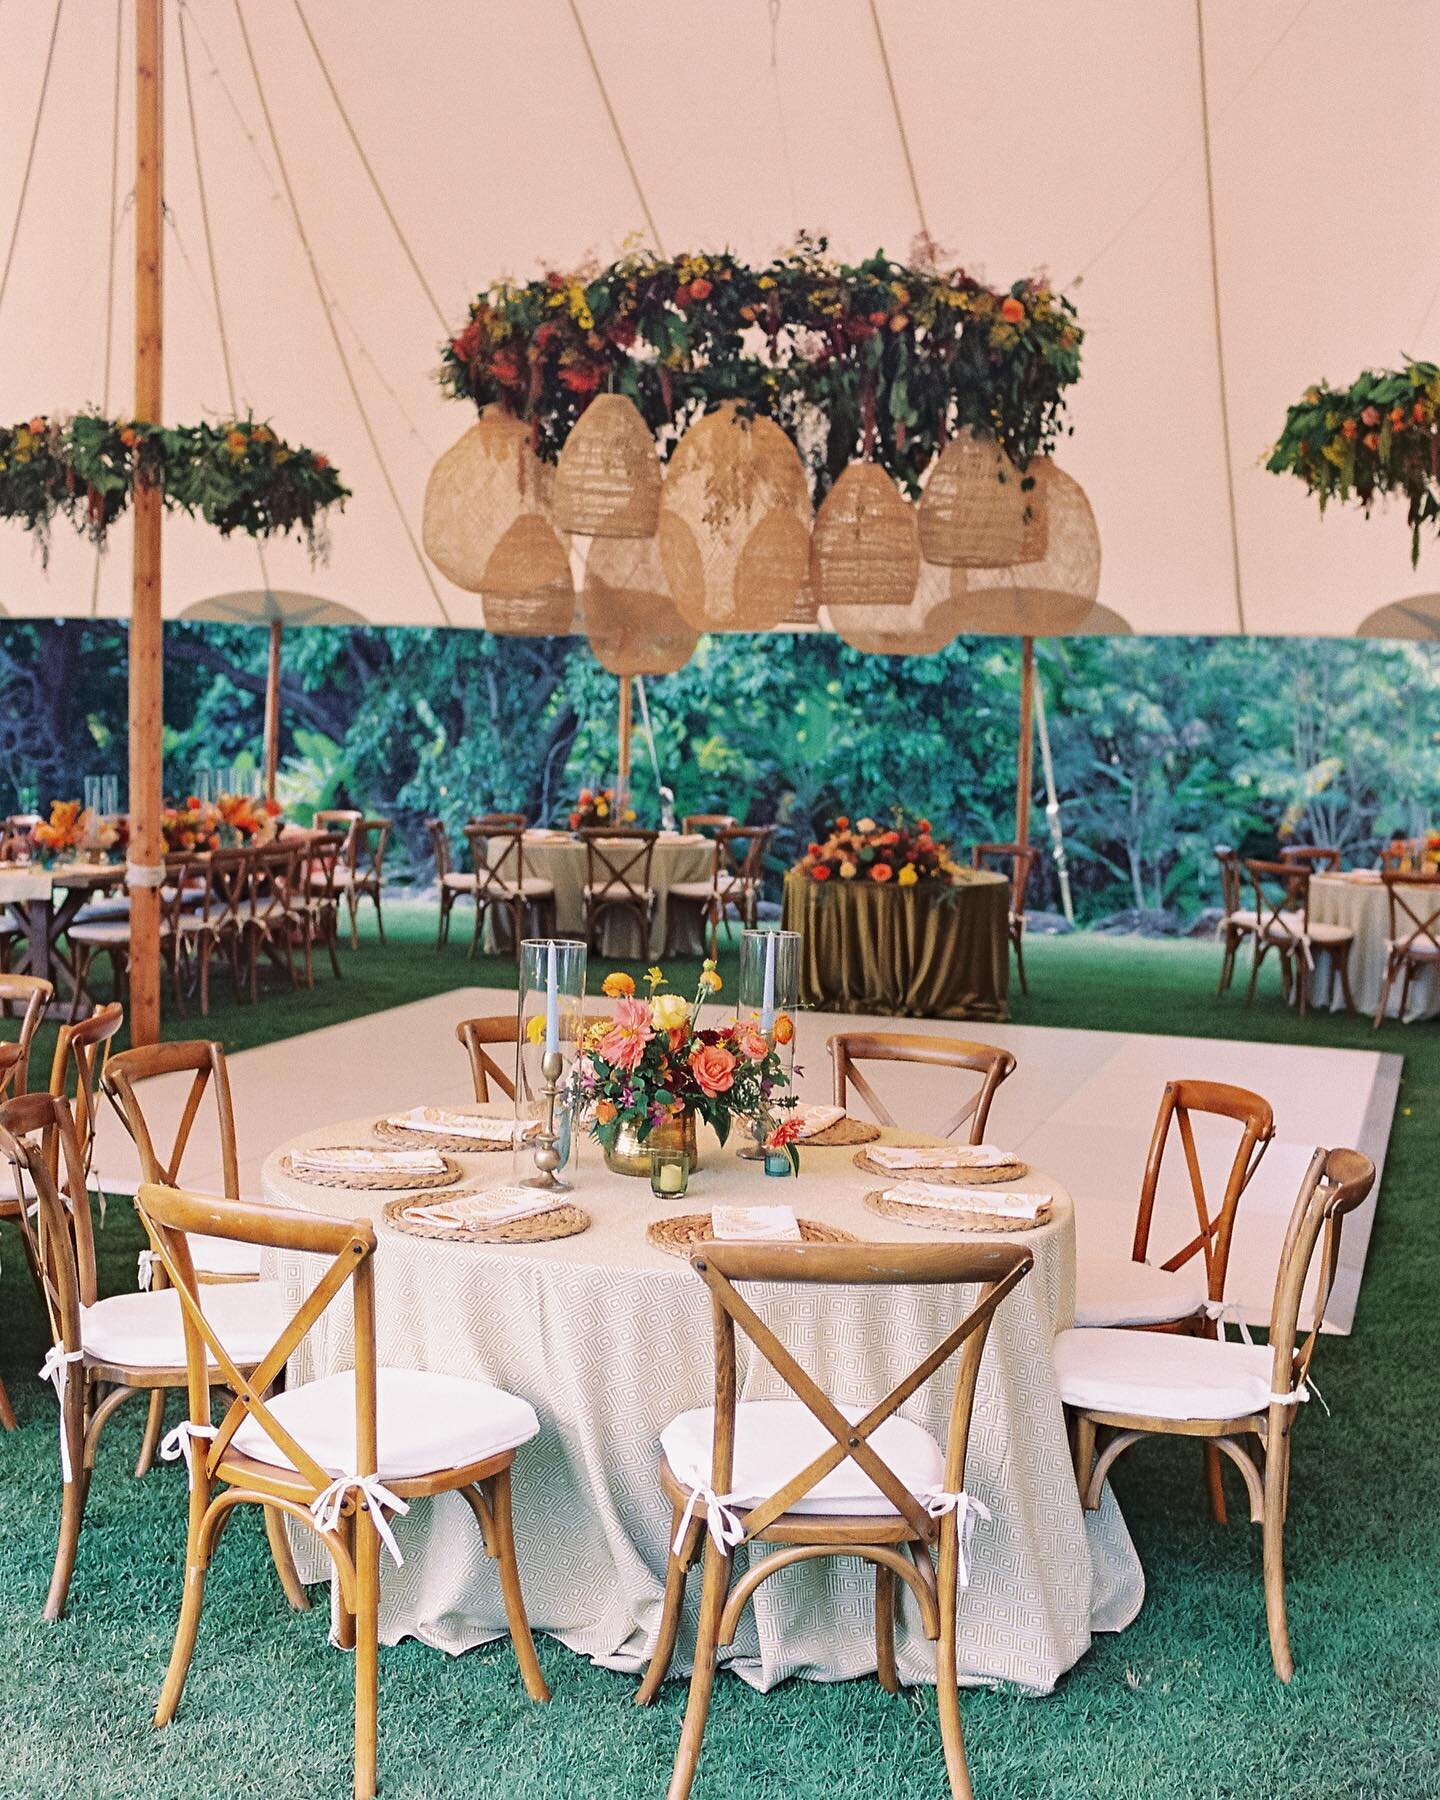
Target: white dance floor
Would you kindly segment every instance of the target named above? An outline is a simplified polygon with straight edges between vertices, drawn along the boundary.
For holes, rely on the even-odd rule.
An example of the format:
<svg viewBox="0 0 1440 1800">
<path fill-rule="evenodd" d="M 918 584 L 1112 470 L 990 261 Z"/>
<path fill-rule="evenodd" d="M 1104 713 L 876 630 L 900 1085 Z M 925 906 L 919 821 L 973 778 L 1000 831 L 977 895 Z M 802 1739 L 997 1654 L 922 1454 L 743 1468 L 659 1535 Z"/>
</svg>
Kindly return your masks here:
<svg viewBox="0 0 1440 1800">
<path fill-rule="evenodd" d="M 1227 1291 L 1249 1323 L 1266 1324 L 1280 1245 L 1300 1178 L 1315 1145 L 1358 1147 L 1382 1170 L 1403 1062 L 1398 1055 L 1317 1047 L 1008 1025 L 973 1027 L 973 1035 L 1012 1049 L 1019 1065 L 994 1102 L 987 1136 L 1063 1182 L 1075 1200 L 1080 1242 L 1129 1254 L 1141 1174 L 1165 1080 L 1186 1077 L 1230 1082 L 1263 1093 L 1274 1106 L 1277 1136 L 1239 1210 Z M 467 1060 L 453 1033 L 459 1019 L 513 1009 L 514 991 L 466 988 L 234 1055 L 231 1063 L 243 1193 L 258 1193 L 260 1163 L 275 1146 L 316 1125 L 420 1103 L 457 1104 L 473 1099 Z M 898 1120 L 921 1129 L 954 1111 L 943 1072 L 895 1068 L 870 1077 Z M 799 1092 L 808 1099 L 829 1099 L 831 1077 L 825 1041 L 837 1028 L 905 1028 L 896 1020 L 849 1018 L 802 1014 L 798 1031 Z M 1348 1333 L 1353 1326 L 1380 1183 L 1376 1194 L 1347 1222 L 1339 1274 L 1326 1317 L 1330 1329 Z M 1193 1236 L 1195 1217 L 1178 1142 L 1168 1154 L 1151 1246 L 1152 1259 L 1161 1260 Z M 131 1191 L 139 1175 L 133 1146 L 106 1107 L 97 1152 L 97 1172 L 111 1191 Z M 1235 1143 L 1231 1131 L 1202 1127 L 1196 1130 L 1208 1184 L 1218 1192 Z M 218 1185 L 218 1149 L 197 1135 L 186 1185 Z M 176 1114 L 185 1089 L 178 1081 L 155 1100 L 157 1114 Z M 964 1038 L 965 1026 L 927 1021 L 916 1029 Z"/>
</svg>

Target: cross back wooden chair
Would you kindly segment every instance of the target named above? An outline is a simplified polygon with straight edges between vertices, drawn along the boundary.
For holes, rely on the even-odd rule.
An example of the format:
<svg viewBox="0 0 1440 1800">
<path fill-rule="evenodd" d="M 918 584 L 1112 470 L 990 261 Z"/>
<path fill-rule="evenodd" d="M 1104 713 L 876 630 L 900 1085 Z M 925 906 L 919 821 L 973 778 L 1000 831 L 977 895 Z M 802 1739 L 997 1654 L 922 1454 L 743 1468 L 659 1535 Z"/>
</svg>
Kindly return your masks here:
<svg viewBox="0 0 1440 1800">
<path fill-rule="evenodd" d="M 683 835 L 714 835 L 738 824 L 738 820 L 732 815 L 717 812 L 686 815 L 681 820 Z"/>
<path fill-rule="evenodd" d="M 61 1094 L 32 1094 L 0 1105 L 0 1152 L 15 1171 L 17 1187 L 28 1187 L 32 1204 L 19 1215 L 28 1253 L 47 1314 L 52 1346 L 39 1373 L 56 1387 L 60 1410 L 61 1515 L 56 1559 L 44 1612 L 47 1621 L 63 1616 L 73 1574 L 98 1441 L 112 1415 L 133 1396 L 186 1385 L 186 1349 L 175 1294 L 138 1292 L 99 1298 L 84 1156 L 70 1104 Z M 253 1286 L 228 1291 L 235 1297 L 222 1308 L 221 1326 L 234 1354 L 248 1365 L 258 1359 L 278 1329 L 283 1315 L 276 1288 Z"/>
<path fill-rule="evenodd" d="M 338 943 L 340 898 L 339 869 L 343 844 L 337 837 L 317 837 L 310 838 L 304 852 L 304 866 L 296 899 L 304 955 L 307 988 L 314 988 L 313 954 L 316 943 L 325 945 L 335 978 L 341 978 L 342 972 L 338 956 Z"/>
<path fill-rule="evenodd" d="M 316 830 L 325 832 L 337 838 L 343 848 L 348 841 L 354 827 L 364 816 L 360 809 L 352 808 L 316 809 L 312 816 L 313 825 Z"/>
<path fill-rule="evenodd" d="M 247 898 L 240 919 L 241 942 L 251 1002 L 258 1001 L 258 965 L 261 952 L 287 976 L 292 990 L 299 986 L 294 959 L 294 941 L 298 924 L 297 903 L 299 887 L 297 868 L 301 852 L 294 843 L 279 842 L 249 849 Z"/>
<path fill-rule="evenodd" d="M 1126 1330 L 1068 1330 L 1055 1339 L 1054 1362 L 1062 1399 L 1072 1420 L 1077 1482 L 1084 1507 L 1096 1509 L 1112 1465 L 1126 1450 L 1147 1437 L 1176 1436 L 1202 1440 L 1235 1464 L 1244 1479 L 1252 1522 L 1262 1526 L 1266 1615 L 1273 1666 L 1282 1683 L 1293 1676 L 1284 1587 L 1283 1532 L 1288 1500 L 1292 1428 L 1300 1405 L 1314 1393 L 1309 1372 L 1336 1272 L 1343 1221 L 1369 1194 L 1376 1174 L 1371 1160 L 1355 1150 L 1319 1148 L 1305 1173 L 1287 1228 L 1272 1304 L 1267 1345 L 1192 1337 L 1147 1338 Z M 1319 1275 L 1312 1326 L 1304 1341 L 1297 1341 L 1302 1297 L 1318 1247 Z"/>
<path fill-rule="evenodd" d="M 586 940 L 593 954 L 598 951 L 598 935 L 604 914 L 617 910 L 630 913 L 636 920 L 641 946 L 648 946 L 656 899 L 652 878 L 652 863 L 659 832 L 635 826 L 588 827 L 579 832 L 586 851 L 586 879 L 585 886 Z"/>
<path fill-rule="evenodd" d="M 1244 863 L 1253 889 L 1257 919 L 1251 975 L 1245 1003 L 1252 1003 L 1261 965 L 1269 949 L 1277 950 L 1286 976 L 1286 993 L 1294 983 L 1300 1017 L 1307 1017 L 1316 955 L 1327 954 L 1339 979 L 1348 1012 L 1356 1007 L 1349 980 L 1349 958 L 1355 935 L 1349 927 L 1310 920 L 1310 870 L 1304 863 L 1251 860 Z"/>
<path fill-rule="evenodd" d="M 190 1477 L 184 1589 L 175 1642 L 154 1719 L 168 1725 L 179 1705 L 195 1644 L 207 1575 L 218 1537 L 235 1507 L 259 1505 L 273 1543 L 288 1517 L 317 1536 L 330 1557 L 338 1591 L 338 1639 L 355 1652 L 355 1795 L 365 1800 L 375 1792 L 377 1751 L 379 1561 L 382 1543 L 400 1561 L 388 1515 L 406 1512 L 414 1499 L 457 1491 L 475 1514 L 487 1553 L 496 1561 L 513 1644 L 527 1692 L 538 1702 L 550 1698 L 530 1635 L 512 1533 L 511 1470 L 516 1449 L 539 1431 L 534 1412 L 524 1400 L 458 1377 L 377 1366 L 373 1256 L 377 1239 L 370 1222 L 197 1195 L 146 1182 L 136 1198 L 142 1220 L 178 1294 L 184 1320 L 190 1417 L 182 1431 Z M 205 1231 L 330 1261 L 255 1368 L 247 1371 L 232 1360 L 210 1317 L 216 1291 L 199 1286 L 188 1252 L 192 1234 Z M 269 1392 L 316 1322 L 343 1292 L 353 1311 L 354 1370 Z M 303 1610 L 308 1600 L 289 1559 L 280 1568 L 292 1606 Z M 217 1424 L 212 1417 L 213 1368 L 230 1391 L 229 1404 Z"/>
<path fill-rule="evenodd" d="M 1418 839 L 1408 840 L 1396 838 L 1380 850 L 1381 872 L 1400 872 L 1419 868 L 1422 842 Z"/>
<path fill-rule="evenodd" d="M 671 883 L 667 895 L 667 931 L 673 933 L 673 922 L 684 905 L 698 906 L 708 926 L 708 952 L 713 959 L 718 953 L 718 930 L 724 921 L 728 938 L 733 939 L 729 911 L 733 907 L 746 927 L 754 927 L 765 860 L 776 827 L 768 825 L 742 826 L 733 824 L 718 825 L 714 833 L 714 855 L 709 880 Z"/>
<path fill-rule="evenodd" d="M 846 1108 L 851 1087 L 867 1102 L 879 1124 L 893 1126 L 897 1122 L 857 1065 L 863 1061 L 920 1064 L 971 1072 L 981 1076 L 978 1088 L 943 1125 L 925 1128 L 947 1139 L 969 1124 L 968 1142 L 973 1145 L 984 1142 L 990 1110 L 996 1092 L 1017 1066 L 1016 1057 L 1006 1049 L 982 1043 L 930 1034 L 856 1031 L 836 1033 L 826 1043 L 833 1062 L 833 1103 Z"/>
<path fill-rule="evenodd" d="M 477 1104 L 488 1104 L 490 1100 L 490 1083 L 494 1083 L 506 1098 L 513 1101 L 515 1096 L 514 1067 L 514 1048 L 518 1042 L 518 1021 L 515 1013 L 498 1016 L 479 1017 L 457 1023 L 455 1036 L 464 1047 L 469 1058 Z M 489 1046 L 505 1045 L 512 1051 L 508 1070 L 489 1054 Z"/>
<path fill-rule="evenodd" d="M 1258 925 L 1258 917 L 1254 909 L 1244 906 L 1243 875 L 1239 859 L 1231 846 L 1216 845 L 1213 852 L 1220 869 L 1223 914 L 1217 928 L 1222 944 L 1222 962 L 1216 995 L 1224 994 L 1232 983 L 1238 951 L 1247 939 L 1252 937 Z"/>
<path fill-rule="evenodd" d="M 764 1580 L 792 1564 L 827 1556 L 858 1557 L 874 1566 L 877 1671 L 884 1689 L 899 1692 L 893 1633 L 899 1581 L 918 1604 L 924 1636 L 936 1645 L 937 1696 L 950 1793 L 962 1800 L 971 1796 L 959 1710 L 956 1658 L 957 1588 L 969 1582 L 969 1541 L 975 1518 L 990 1515 L 964 1492 L 966 1453 L 976 1385 L 990 1323 L 999 1304 L 1033 1266 L 1031 1251 L 1015 1244 L 811 1246 L 712 1243 L 690 1258 L 711 1294 L 715 1355 L 714 1404 L 680 1416 L 662 1434 L 661 1486 L 672 1507 L 672 1536 L 660 1633 L 636 1703 L 654 1700 L 673 1656 L 688 1571 L 704 1543 L 702 1599 L 690 1694 L 668 1800 L 686 1800 L 695 1776 L 720 1647 L 731 1644 L 745 1605 Z M 738 1290 L 747 1282 L 841 1285 L 980 1285 L 980 1295 L 925 1358 L 874 1405 L 837 1404 L 799 1364 Z M 899 1412 L 899 1408 L 957 1354 L 959 1359 L 944 1445 Z M 737 1327 L 796 1397 L 792 1401 L 738 1401 Z M 751 1542 L 781 1547 L 750 1566 L 731 1591 L 735 1550 Z"/>
<path fill-rule="evenodd" d="M 358 912 L 361 898 L 369 896 L 374 904 L 380 941 L 385 942 L 382 907 L 383 863 L 392 825 L 391 819 L 359 816 L 352 823 L 345 844 L 341 866 L 337 868 L 337 879 L 346 899 L 349 917 L 352 949 L 358 950 Z"/>
<path fill-rule="evenodd" d="M 11 1094 L 23 1094 L 29 1087 L 29 1060 L 35 1034 L 54 995 L 53 983 L 42 977 L 0 972 L 0 1001 L 8 1018 L 10 1005 L 19 1008 L 19 1024 L 16 1039 L 0 1047 L 0 1100 Z"/>
<path fill-rule="evenodd" d="M 1313 873 L 1339 873 L 1343 865 L 1343 853 L 1338 847 L 1325 845 L 1289 845 L 1280 850 L 1280 861 L 1308 868 Z"/>
<path fill-rule="evenodd" d="M 1023 957 L 1023 944 L 1026 921 L 1027 894 L 1035 855 L 1029 847 L 1019 843 L 976 843 L 972 848 L 972 867 L 979 869 L 996 869 L 1009 874 L 1011 892 L 1009 903 L 1008 930 L 1010 943 L 1015 952 L 1016 966 L 1022 994 L 1029 995 Z"/>
<path fill-rule="evenodd" d="M 1373 1024 L 1377 1030 L 1387 1011 L 1396 978 L 1403 975 L 1398 1019 L 1405 1022 L 1412 983 L 1418 973 L 1440 969 L 1440 871 L 1402 875 L 1388 870 L 1382 873 L 1388 912 L 1388 925 L 1386 966 Z"/>
<path fill-rule="evenodd" d="M 467 895 L 474 897 L 477 881 L 474 873 L 458 870 L 454 866 L 448 830 L 442 820 L 437 817 L 425 820 L 426 829 L 430 838 L 436 871 L 436 888 L 439 907 L 436 947 L 437 953 L 448 944 L 451 913 L 456 902 Z"/>
<path fill-rule="evenodd" d="M 99 906 L 89 917 L 84 913 L 66 930 L 66 941 L 71 953 L 74 990 L 68 1019 L 75 1023 L 87 1003 L 94 1003 L 90 983 L 96 958 L 104 954 L 111 964 L 111 995 L 118 999 L 128 978 L 131 944 L 131 931 L 128 901 L 120 901 L 120 910 L 111 916 L 101 916 Z M 170 978 L 173 1000 L 178 1010 L 184 1011 L 184 977 L 187 960 L 187 906 L 193 892 L 186 885 L 187 859 L 166 857 L 166 882 L 161 891 L 160 948 L 162 961 Z"/>
<path fill-rule="evenodd" d="M 528 917 L 534 912 L 544 926 L 554 922 L 555 890 L 552 881 L 525 875 L 525 833 L 523 824 L 507 823 L 513 815 L 498 815 L 472 820 L 464 827 L 473 866 L 475 912 L 469 954 L 473 958 L 479 946 L 485 918 L 493 908 L 508 918 L 514 953 L 518 959 Z"/>
<path fill-rule="evenodd" d="M 468 823 L 485 826 L 495 830 L 524 829 L 527 825 L 527 815 L 519 810 L 510 812 L 492 812 L 472 816 Z"/>
</svg>

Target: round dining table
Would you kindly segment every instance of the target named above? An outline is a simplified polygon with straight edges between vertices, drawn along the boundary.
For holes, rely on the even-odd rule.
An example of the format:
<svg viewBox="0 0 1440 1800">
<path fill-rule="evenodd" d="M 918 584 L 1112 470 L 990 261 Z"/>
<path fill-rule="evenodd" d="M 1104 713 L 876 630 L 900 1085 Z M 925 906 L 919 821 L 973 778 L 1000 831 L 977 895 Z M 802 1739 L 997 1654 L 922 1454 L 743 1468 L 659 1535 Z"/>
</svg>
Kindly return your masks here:
<svg viewBox="0 0 1440 1800">
<path fill-rule="evenodd" d="M 705 915 L 697 904 L 671 920 L 670 889 L 677 883 L 709 882 L 713 873 L 715 842 L 702 834 L 660 833 L 655 844 L 651 864 L 651 886 L 655 897 L 648 943 L 640 942 L 635 911 L 624 907 L 606 908 L 600 920 L 600 953 L 613 960 L 662 957 L 668 950 L 681 955 L 705 955 Z M 577 836 L 559 831 L 534 829 L 524 832 L 524 876 L 549 881 L 555 889 L 557 931 L 563 936 L 584 937 L 585 931 L 586 844 Z M 492 907 L 485 925 L 485 949 L 490 952 L 510 947 L 511 921 L 503 908 Z M 490 840 L 489 853 L 494 860 L 504 852 L 505 839 Z"/>
<path fill-rule="evenodd" d="M 1385 884 L 1372 871 L 1348 871 L 1341 873 L 1312 875 L 1309 887 L 1309 916 L 1313 922 L 1346 926 L 1354 933 L 1349 966 L 1350 985 L 1358 1011 L 1373 1016 L 1379 1002 L 1387 962 L 1390 933 L 1389 906 Z M 1432 966 L 1420 966 L 1411 983 L 1405 1021 L 1412 1022 L 1440 1015 L 1440 973 Z M 1331 958 L 1318 957 L 1312 1005 L 1341 1011 L 1345 1003 L 1340 983 L 1332 978 Z M 1434 888 L 1408 887 L 1402 881 L 1396 888 L 1423 921 L 1436 909 L 1437 897 Z M 1403 982 L 1397 978 L 1387 1006 L 1387 1016 L 1398 1019 Z M 1416 922 L 1400 911 L 1396 923 L 1396 934 L 1402 940 L 1416 930 Z"/>
<path fill-rule="evenodd" d="M 955 1240 L 952 1233 L 916 1230 L 870 1212 L 863 1196 L 881 1182 L 856 1168 L 853 1150 L 802 1147 L 799 1179 L 776 1181 L 701 1130 L 701 1161 L 682 1200 L 657 1198 L 647 1180 L 611 1173 L 589 1139 L 571 1164 L 572 1198 L 592 1219 L 583 1234 L 530 1246 L 438 1241 L 403 1233 L 382 1216 L 389 1194 L 308 1185 L 281 1166 L 287 1149 L 367 1141 L 369 1119 L 312 1131 L 269 1157 L 261 1175 L 266 1200 L 374 1223 L 378 1362 L 469 1377 L 525 1397 L 539 1416 L 541 1433 L 517 1453 L 514 1528 L 531 1624 L 605 1667 L 634 1674 L 644 1668 L 658 1633 L 672 1513 L 658 1483 L 659 1433 L 675 1415 L 713 1399 L 712 1327 L 708 1293 L 685 1259 L 653 1248 L 645 1233 L 650 1221 L 723 1203 L 792 1205 L 797 1215 L 841 1227 L 860 1240 Z M 971 1584 L 959 1594 L 960 1677 L 1045 1692 L 1086 1652 L 1093 1631 L 1123 1629 L 1143 1602 L 1143 1572 L 1111 1491 L 1095 1513 L 1081 1511 L 1050 1353 L 1053 1334 L 1073 1321 L 1076 1240 L 1071 1200 L 1054 1178 L 1032 1171 L 1014 1185 L 1051 1196 L 1049 1219 L 1024 1233 L 1035 1267 L 999 1307 L 984 1353 L 965 1486 L 992 1514 L 974 1535 Z M 977 1289 L 756 1286 L 746 1296 L 795 1356 L 837 1401 L 875 1401 L 938 1344 Z M 793 1676 L 833 1680 L 874 1672 L 873 1574 L 854 1559 L 801 1562 L 764 1584 L 746 1611 L 728 1665 L 759 1689 Z M 507 1631 L 498 1581 L 466 1503 L 449 1494 L 417 1502 L 393 1522 L 404 1566 L 383 1566 L 380 1629 L 387 1644 L 409 1636 L 456 1654 Z M 350 1322 L 337 1302 L 306 1338 L 289 1370 L 290 1380 L 317 1378 L 351 1366 Z M 897 1638 L 901 1677 L 912 1684 L 934 1681 L 934 1659 L 907 1598 Z M 953 1363 L 905 1404 L 904 1413 L 944 1439 Z M 293 1311 L 324 1266 L 304 1254 L 267 1252 L 267 1272 L 278 1278 Z M 465 1185 L 514 1181 L 526 1151 L 459 1156 Z M 740 1398 L 791 1398 L 769 1365 L 740 1340 Z M 294 1542 L 304 1579 L 324 1580 L 329 1570 L 308 1532 Z M 676 1672 L 693 1642 L 699 1579 L 691 1582 Z M 886 1130 L 887 1141 L 934 1142 L 918 1133 Z"/>
</svg>

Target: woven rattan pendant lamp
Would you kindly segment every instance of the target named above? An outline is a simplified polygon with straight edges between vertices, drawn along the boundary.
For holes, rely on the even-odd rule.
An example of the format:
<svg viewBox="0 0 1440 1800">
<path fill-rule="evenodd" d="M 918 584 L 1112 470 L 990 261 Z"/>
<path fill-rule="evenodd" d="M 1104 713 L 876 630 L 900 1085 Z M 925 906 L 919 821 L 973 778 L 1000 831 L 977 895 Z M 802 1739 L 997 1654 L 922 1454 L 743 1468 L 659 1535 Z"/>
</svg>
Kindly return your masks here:
<svg viewBox="0 0 1440 1800">
<path fill-rule="evenodd" d="M 829 607 L 827 615 L 831 629 L 848 645 L 869 655 L 931 655 L 943 648 L 960 632 L 967 584 L 967 571 L 922 562 L 912 601 L 904 607 Z"/>
<path fill-rule="evenodd" d="M 422 515 L 422 539 L 426 553 L 448 579 L 468 591 L 479 592 L 492 556 L 511 525 L 525 512 L 547 513 L 555 476 L 534 454 L 526 425 L 494 406 L 486 408 L 476 423 L 438 459 L 427 482 Z"/>
<path fill-rule="evenodd" d="M 763 631 L 778 625 L 793 606 L 808 571 L 811 513 L 808 484 L 798 451 L 786 433 L 769 418 L 742 418 L 735 402 L 725 402 L 685 430 L 670 459 L 662 489 L 658 532 L 660 553 L 676 608 L 696 630 Z"/>
<path fill-rule="evenodd" d="M 892 478 L 874 463 L 855 462 L 845 468 L 818 509 L 811 543 L 810 585 L 819 607 L 879 608 L 908 606 L 914 597 L 921 561 L 914 510 L 899 492 Z"/>
<path fill-rule="evenodd" d="M 951 438 L 932 469 L 917 511 L 921 551 L 928 561 L 947 566 L 994 568 L 1019 562 L 1023 550 L 1026 504 L 1020 474 L 998 443 L 965 427 Z"/>
<path fill-rule="evenodd" d="M 504 635 L 543 636 L 568 634 L 574 627 L 575 597 L 568 549 L 550 523 L 538 513 L 525 513 L 511 525 L 498 544 L 486 568 L 481 587 L 482 608 L 488 629 Z"/>
<path fill-rule="evenodd" d="M 964 631 L 1006 632 L 1022 636 L 1063 635 L 1075 629 L 1091 611 L 1097 597 L 1101 562 L 1100 540 L 1092 508 L 1081 486 L 1052 463 L 1044 484 L 1047 548 L 1042 558 L 1008 567 L 971 569 L 962 606 Z"/>
<path fill-rule="evenodd" d="M 661 483 L 661 470 L 652 433 L 632 401 L 619 394 L 598 394 L 582 413 L 563 445 L 556 469 L 554 516 L 558 527 L 571 534 L 597 537 L 650 538 L 656 531 Z"/>
<path fill-rule="evenodd" d="M 696 649 L 699 634 L 676 610 L 667 585 L 657 540 L 651 539 L 594 539 L 588 550 L 582 595 L 583 625 L 597 660 L 611 673 L 621 676 L 670 674 L 682 668 Z"/>
</svg>

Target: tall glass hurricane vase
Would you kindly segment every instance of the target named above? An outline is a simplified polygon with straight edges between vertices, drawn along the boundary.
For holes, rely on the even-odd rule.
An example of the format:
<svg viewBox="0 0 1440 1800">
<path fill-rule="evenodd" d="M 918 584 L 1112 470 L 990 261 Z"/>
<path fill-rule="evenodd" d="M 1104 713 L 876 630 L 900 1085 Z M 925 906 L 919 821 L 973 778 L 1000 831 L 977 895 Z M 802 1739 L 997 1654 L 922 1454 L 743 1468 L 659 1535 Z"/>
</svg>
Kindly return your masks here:
<svg viewBox="0 0 1440 1800">
<path fill-rule="evenodd" d="M 788 1077 L 794 1074 L 794 1017 L 800 996 L 801 934 L 782 930 L 748 929 L 742 932 L 737 997 L 737 1017 L 758 1027 L 779 1055 Z M 754 1145 L 740 1148 L 738 1155 L 757 1160 L 763 1157 L 762 1121 L 755 1121 Z"/>
<path fill-rule="evenodd" d="M 559 1058 L 558 1083 L 563 1088 L 571 1071 L 583 1029 L 588 952 L 584 942 L 568 939 L 524 939 L 519 950 L 515 1113 L 518 1121 L 546 1123 L 546 1057 L 552 1053 Z M 557 1107 L 554 1125 L 564 1167 L 575 1135 L 562 1101 Z"/>
</svg>

